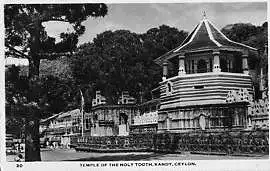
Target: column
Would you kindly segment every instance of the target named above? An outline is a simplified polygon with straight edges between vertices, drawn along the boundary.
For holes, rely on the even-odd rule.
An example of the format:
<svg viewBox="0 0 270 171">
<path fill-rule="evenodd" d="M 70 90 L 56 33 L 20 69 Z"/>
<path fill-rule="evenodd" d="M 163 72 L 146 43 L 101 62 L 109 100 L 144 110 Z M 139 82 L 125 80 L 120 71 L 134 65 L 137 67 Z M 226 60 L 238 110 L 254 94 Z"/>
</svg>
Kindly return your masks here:
<svg viewBox="0 0 270 171">
<path fill-rule="evenodd" d="M 182 75 L 186 74 L 185 69 L 185 56 L 182 54 L 178 56 L 179 60 L 179 65 L 178 74 L 179 76 Z"/>
<path fill-rule="evenodd" d="M 162 79 L 163 81 L 166 80 L 168 72 L 168 63 L 169 62 L 165 61 L 163 63 L 163 75 Z"/>
<path fill-rule="evenodd" d="M 220 52 L 218 51 L 213 51 L 214 60 L 213 67 L 213 72 L 221 72 L 220 65 L 220 56 L 219 58 Z"/>
<path fill-rule="evenodd" d="M 168 116 L 166 119 L 166 128 L 168 132 L 170 129 L 170 118 Z"/>
<path fill-rule="evenodd" d="M 242 56 L 242 69 L 244 74 L 249 74 L 248 65 L 248 55 L 245 53 L 243 53 Z"/>
</svg>

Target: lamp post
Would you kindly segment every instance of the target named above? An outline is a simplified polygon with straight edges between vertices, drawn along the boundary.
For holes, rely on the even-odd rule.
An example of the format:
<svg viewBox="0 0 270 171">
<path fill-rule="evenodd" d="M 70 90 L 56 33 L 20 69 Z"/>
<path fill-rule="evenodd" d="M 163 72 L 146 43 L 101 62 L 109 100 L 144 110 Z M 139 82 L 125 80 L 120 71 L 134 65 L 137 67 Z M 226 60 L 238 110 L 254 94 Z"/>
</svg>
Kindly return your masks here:
<svg viewBox="0 0 270 171">
<path fill-rule="evenodd" d="M 83 138 L 84 134 L 84 98 L 81 90 L 80 89 L 81 101 L 81 115 L 82 121 L 81 122 L 82 126 L 82 130 L 80 131 L 82 131 L 81 134 Z"/>
</svg>

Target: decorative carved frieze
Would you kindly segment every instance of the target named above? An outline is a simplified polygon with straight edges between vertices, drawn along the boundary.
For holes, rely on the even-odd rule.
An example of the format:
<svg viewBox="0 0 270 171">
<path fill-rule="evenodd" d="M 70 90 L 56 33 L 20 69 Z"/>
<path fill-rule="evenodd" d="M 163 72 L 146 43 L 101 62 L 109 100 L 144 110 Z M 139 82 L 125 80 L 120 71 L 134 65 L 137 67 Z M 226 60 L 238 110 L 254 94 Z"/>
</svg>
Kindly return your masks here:
<svg viewBox="0 0 270 171">
<path fill-rule="evenodd" d="M 255 101 L 250 103 L 250 107 L 248 109 L 248 114 L 251 116 L 268 116 L 269 112 L 269 103 L 268 99 L 259 99 L 259 101 Z"/>
<path fill-rule="evenodd" d="M 249 94 L 247 90 L 248 89 L 241 89 L 238 91 L 229 91 L 226 100 L 227 103 L 244 102 L 248 102 L 249 103 L 248 112 L 248 122 L 249 128 L 253 129 L 254 128 L 268 128 L 269 126 L 269 120 L 268 122 L 269 116 L 269 103 L 268 98 L 260 99 L 258 101 L 254 101 L 252 95 Z"/>
<path fill-rule="evenodd" d="M 252 95 L 250 95 L 247 89 L 241 89 L 237 91 L 233 90 L 229 91 L 226 98 L 226 102 L 228 103 L 243 102 L 252 102 L 253 100 L 253 99 Z"/>
<path fill-rule="evenodd" d="M 212 114 L 208 111 L 204 110 L 201 109 L 194 112 L 194 118 L 200 117 L 200 115 L 205 115 L 203 116 L 208 117 Z"/>
</svg>

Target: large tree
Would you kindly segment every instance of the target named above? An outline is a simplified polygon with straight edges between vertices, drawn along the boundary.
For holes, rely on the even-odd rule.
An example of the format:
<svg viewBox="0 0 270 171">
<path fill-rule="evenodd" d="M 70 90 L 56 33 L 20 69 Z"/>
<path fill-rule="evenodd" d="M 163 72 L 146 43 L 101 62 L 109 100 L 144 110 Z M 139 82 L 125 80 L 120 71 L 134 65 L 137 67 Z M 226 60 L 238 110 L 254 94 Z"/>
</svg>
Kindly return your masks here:
<svg viewBox="0 0 270 171">
<path fill-rule="evenodd" d="M 250 69 L 256 71 L 252 73 L 252 78 L 254 83 L 255 91 L 255 99 L 260 98 L 261 93 L 259 88 L 261 79 L 263 79 L 265 83 L 263 87 L 268 87 L 268 57 L 266 53 L 267 50 L 268 38 L 267 34 L 268 30 L 268 26 L 267 22 L 265 22 L 260 26 L 255 26 L 251 24 L 241 23 L 231 24 L 226 26 L 221 30 L 226 36 L 232 40 L 243 43 L 250 46 L 257 48 L 258 50 L 259 56 L 255 57 L 249 59 L 249 65 Z M 262 76 L 261 74 L 261 70 L 263 71 Z"/>
<path fill-rule="evenodd" d="M 78 51 L 72 59 L 74 59 L 72 65 L 74 76 L 80 83 L 82 85 L 90 85 L 92 91 L 93 93 L 93 89 L 100 89 L 104 94 L 107 98 L 109 104 L 117 103 L 117 97 L 120 95 L 121 91 L 127 90 L 129 91 L 134 90 L 137 84 L 130 83 L 136 79 L 132 73 L 138 73 L 141 71 L 135 69 L 138 63 L 138 57 L 142 50 L 142 44 L 138 35 L 129 31 L 125 30 L 119 30 L 114 32 L 110 31 L 106 31 L 100 34 L 95 38 L 93 43 L 90 43 L 80 47 Z"/>
<path fill-rule="evenodd" d="M 49 59 L 53 59 L 62 55 L 65 55 L 65 52 L 69 53 L 73 51 L 78 40 L 78 36 L 84 33 L 85 27 L 80 24 L 90 16 L 97 17 L 107 15 L 107 6 L 104 4 L 8 4 L 4 6 L 5 38 L 5 45 L 9 50 L 5 55 L 12 55 L 16 57 L 20 57 L 27 58 L 29 62 L 29 92 L 26 97 L 26 101 L 21 102 L 25 108 L 25 118 L 26 122 L 25 127 L 25 141 L 26 145 L 25 158 L 26 161 L 40 161 L 39 128 L 39 121 L 42 116 L 40 110 L 43 104 L 41 99 L 39 97 L 39 72 L 40 60 L 44 58 Z M 62 42 L 56 43 L 54 38 L 48 36 L 43 25 L 42 24 L 50 21 L 68 22 L 73 25 L 74 31 L 73 33 L 61 33 Z"/>
<path fill-rule="evenodd" d="M 151 98 L 151 90 L 156 87 L 161 79 L 161 68 L 155 64 L 154 65 L 153 59 L 176 47 L 178 45 L 183 41 L 187 34 L 184 32 L 168 26 L 163 25 L 157 28 L 153 28 L 142 34 L 133 33 L 127 30 L 106 31 L 98 35 L 94 39 L 92 43 L 88 43 L 81 46 L 72 58 L 72 69 L 74 78 L 82 85 L 89 85 L 88 91 L 93 93 L 98 89 L 102 91 L 109 103 L 117 104 L 117 100 L 122 91 L 129 91 L 131 95 L 140 100 L 142 95 L 146 98 Z"/>
<path fill-rule="evenodd" d="M 20 66 L 10 65 L 12 66 L 8 66 L 5 72 L 5 85 L 6 103 L 5 107 L 6 111 L 6 132 L 12 134 L 18 138 L 22 138 L 24 134 L 24 126 L 25 122 L 24 114 L 26 110 L 25 106 L 21 103 L 18 103 L 18 101 L 26 101 L 26 97 L 29 92 L 28 84 L 28 80 L 27 76 L 20 74 Z M 67 111 L 74 108 L 78 107 L 80 102 L 78 96 L 78 92 L 77 88 L 72 79 L 62 79 L 53 75 L 43 75 L 39 80 L 39 95 L 40 102 L 47 105 L 42 105 L 42 108 L 38 111 L 42 112 L 42 117 L 49 117 L 53 113 L 58 113 L 63 111 Z"/>
<path fill-rule="evenodd" d="M 179 30 L 176 28 L 165 25 L 161 25 L 161 26 L 149 29 L 144 33 L 141 35 L 143 42 L 143 54 L 141 55 L 141 59 L 143 62 L 146 69 L 145 71 L 146 79 L 149 84 L 144 84 L 144 97 L 148 100 L 151 96 L 151 90 L 159 85 L 160 80 L 161 82 L 162 68 L 153 62 L 154 59 L 177 47 L 178 46 L 182 43 L 188 34 L 188 33 L 182 30 Z"/>
<path fill-rule="evenodd" d="M 22 106 L 20 105 L 16 105 L 16 103 L 17 99 L 21 99 L 26 96 L 28 87 L 28 80 L 26 76 L 21 76 L 19 75 L 20 69 L 14 65 L 13 65 L 6 67 L 5 76 L 5 93 L 6 97 L 5 99 L 6 103 L 5 107 L 6 115 L 6 132 L 10 134 L 13 134 L 16 138 L 20 138 L 23 133 L 24 121 L 24 120 L 20 115 L 20 111 L 22 110 Z"/>
<path fill-rule="evenodd" d="M 251 24 L 241 23 L 231 24 L 226 26 L 221 30 L 228 38 L 237 42 L 240 42 L 245 44 L 256 48 L 260 51 L 263 51 L 265 43 L 267 43 L 267 22 L 266 22 L 261 25 L 263 26 L 256 26 Z"/>
</svg>

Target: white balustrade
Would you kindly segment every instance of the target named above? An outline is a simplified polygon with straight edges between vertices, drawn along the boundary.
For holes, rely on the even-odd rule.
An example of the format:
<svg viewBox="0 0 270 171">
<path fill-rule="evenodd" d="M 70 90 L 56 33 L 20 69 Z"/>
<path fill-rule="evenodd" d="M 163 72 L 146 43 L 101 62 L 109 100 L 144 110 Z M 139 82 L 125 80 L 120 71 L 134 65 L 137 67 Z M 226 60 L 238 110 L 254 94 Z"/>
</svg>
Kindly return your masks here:
<svg viewBox="0 0 270 171">
<path fill-rule="evenodd" d="M 139 116 L 135 116 L 134 119 L 134 125 L 139 125 L 152 124 L 156 124 L 158 120 L 158 116 L 157 111 L 153 112 L 150 112 L 142 114 L 144 115 Z"/>
</svg>

